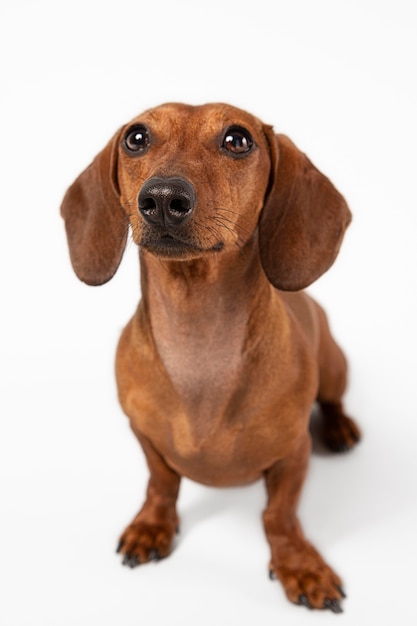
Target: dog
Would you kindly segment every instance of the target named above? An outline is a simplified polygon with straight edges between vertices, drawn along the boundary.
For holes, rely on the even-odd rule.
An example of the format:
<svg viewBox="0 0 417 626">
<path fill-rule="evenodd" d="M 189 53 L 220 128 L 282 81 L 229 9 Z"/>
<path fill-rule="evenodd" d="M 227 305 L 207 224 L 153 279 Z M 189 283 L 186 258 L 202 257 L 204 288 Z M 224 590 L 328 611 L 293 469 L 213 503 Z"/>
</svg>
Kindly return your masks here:
<svg viewBox="0 0 417 626">
<path fill-rule="evenodd" d="M 243 110 L 224 104 L 189 105 L 170 103 L 148 110 L 120 129 L 66 192 L 61 209 L 65 224 L 71 261 L 78 278 L 90 285 L 100 285 L 111 279 L 119 266 L 129 233 L 139 248 L 142 300 L 121 336 L 115 360 L 119 399 L 145 455 L 150 474 L 145 501 L 141 510 L 122 534 L 118 548 L 125 564 L 131 567 L 169 556 L 179 524 L 176 506 L 181 476 L 212 486 L 237 486 L 264 479 L 268 497 L 262 521 L 271 550 L 270 575 L 280 580 L 291 603 L 341 613 L 342 581 L 304 536 L 296 511 L 311 449 L 309 422 L 312 406 L 317 402 L 322 414 L 322 437 L 332 451 L 351 450 L 360 439 L 359 427 L 344 413 L 343 400 L 348 369 L 344 355 L 330 333 L 324 310 L 303 290 L 332 266 L 351 218 L 347 203 L 333 185 L 285 135 L 275 134 L 273 128 Z"/>
</svg>

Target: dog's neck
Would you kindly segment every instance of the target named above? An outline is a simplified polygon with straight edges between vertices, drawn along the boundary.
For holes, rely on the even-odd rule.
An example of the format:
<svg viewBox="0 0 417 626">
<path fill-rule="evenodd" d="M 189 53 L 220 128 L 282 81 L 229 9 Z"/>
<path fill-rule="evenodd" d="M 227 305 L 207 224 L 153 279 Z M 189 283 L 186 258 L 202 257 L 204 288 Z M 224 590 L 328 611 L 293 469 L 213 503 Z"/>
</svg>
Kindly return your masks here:
<svg viewBox="0 0 417 626">
<path fill-rule="evenodd" d="M 204 256 L 189 261 L 163 260 L 145 251 L 140 251 L 142 297 L 151 318 L 167 313 L 172 321 L 178 316 L 182 318 L 190 314 L 194 316 L 194 324 L 198 324 L 198 318 L 204 319 L 204 324 L 210 319 L 218 319 L 221 314 L 231 317 L 236 314 L 236 309 L 239 305 L 242 311 L 249 303 L 258 301 L 254 296 L 254 292 L 268 292 L 269 284 L 260 265 L 257 238 L 253 237 L 242 249 L 223 250 L 219 252 L 212 252 Z"/>
<path fill-rule="evenodd" d="M 197 441 L 203 439 L 221 416 L 238 379 L 243 354 L 250 346 L 252 336 L 258 336 L 252 330 L 258 316 L 265 315 L 272 289 L 261 268 L 256 241 L 251 241 L 243 250 L 231 251 L 224 250 L 193 261 L 163 261 L 148 253 L 141 251 L 141 270 L 142 292 L 141 318 L 147 325 L 165 369 L 180 396 L 192 423 L 191 428 Z"/>
</svg>

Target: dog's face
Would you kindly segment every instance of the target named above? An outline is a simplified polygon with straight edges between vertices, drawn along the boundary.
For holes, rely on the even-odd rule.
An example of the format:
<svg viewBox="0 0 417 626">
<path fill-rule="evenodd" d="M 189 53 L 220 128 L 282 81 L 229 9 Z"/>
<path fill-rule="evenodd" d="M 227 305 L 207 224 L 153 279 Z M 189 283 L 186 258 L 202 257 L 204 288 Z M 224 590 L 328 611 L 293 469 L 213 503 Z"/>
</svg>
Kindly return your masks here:
<svg viewBox="0 0 417 626">
<path fill-rule="evenodd" d="M 263 124 L 251 115 L 228 105 L 216 104 L 196 106 L 166 104 L 148 111 L 136 118 L 122 130 L 118 148 L 117 176 L 121 203 L 129 219 L 134 240 L 138 245 L 161 257 L 189 259 L 204 254 L 220 251 L 231 246 L 243 246 L 255 230 L 264 201 L 271 169 L 268 144 Z"/>
<path fill-rule="evenodd" d="M 130 224 L 134 240 L 138 245 L 163 258 L 188 261 L 200 256 L 221 255 L 225 249 L 240 251 L 253 236 L 258 244 L 260 260 L 267 278 L 276 287 L 286 290 L 302 290 L 330 267 L 335 258 L 351 216 L 345 201 L 330 182 L 286 136 L 274 134 L 271 128 L 250 114 L 229 105 L 213 104 L 198 106 L 167 104 L 145 112 L 119 131 L 67 191 L 61 209 L 65 221 L 72 263 L 77 276 L 89 284 L 100 285 L 112 277 L 121 261 Z"/>
</svg>

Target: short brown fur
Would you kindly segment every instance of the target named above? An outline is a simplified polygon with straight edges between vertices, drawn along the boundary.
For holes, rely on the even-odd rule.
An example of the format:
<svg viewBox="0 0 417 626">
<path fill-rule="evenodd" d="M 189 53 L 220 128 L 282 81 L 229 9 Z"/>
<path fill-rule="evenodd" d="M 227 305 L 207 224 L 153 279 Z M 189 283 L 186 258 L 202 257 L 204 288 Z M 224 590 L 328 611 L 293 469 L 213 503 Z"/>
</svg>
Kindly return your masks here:
<svg viewBox="0 0 417 626">
<path fill-rule="evenodd" d="M 176 507 L 181 475 L 210 486 L 242 485 L 264 478 L 269 499 L 262 519 L 271 549 L 270 570 L 282 583 L 291 602 L 340 612 L 341 580 L 306 539 L 297 518 L 296 510 L 310 455 L 309 416 L 315 400 L 322 408 L 324 442 L 336 451 L 352 448 L 360 438 L 357 426 L 344 412 L 342 398 L 346 384 L 346 360 L 331 336 L 324 311 L 302 290 L 327 270 L 334 261 L 350 217 L 349 208 L 334 187 L 289 140 L 244 111 L 224 104 L 198 106 L 167 104 L 146 112 L 121 129 L 67 192 L 62 205 L 74 270 L 87 284 L 100 284 L 113 277 L 122 256 L 129 224 L 140 251 L 142 299 L 132 319 L 122 333 L 117 352 L 116 368 L 120 402 L 145 453 L 151 475 L 144 505 L 122 535 L 119 548 L 130 567 L 169 555 L 179 522 Z M 138 196 L 146 180 L 178 177 L 189 182 L 196 193 L 192 216 L 165 235 L 181 240 L 173 248 L 164 248 L 162 230 L 148 224 L 138 209 Z M 248 130 L 254 146 L 239 158 L 224 149 L 225 129 L 237 126 Z M 149 129 L 149 145 L 138 156 L 127 151 L 124 142 L 127 130 L 137 123 Z"/>
</svg>

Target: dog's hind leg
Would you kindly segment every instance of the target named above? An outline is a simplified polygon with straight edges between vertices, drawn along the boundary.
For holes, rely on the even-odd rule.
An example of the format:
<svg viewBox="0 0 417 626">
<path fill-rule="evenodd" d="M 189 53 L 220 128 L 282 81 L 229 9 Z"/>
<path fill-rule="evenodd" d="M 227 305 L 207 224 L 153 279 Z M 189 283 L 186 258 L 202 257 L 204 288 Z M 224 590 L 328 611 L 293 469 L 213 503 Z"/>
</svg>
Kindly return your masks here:
<svg viewBox="0 0 417 626">
<path fill-rule="evenodd" d="M 317 400 L 321 409 L 322 419 L 322 438 L 326 446 L 333 451 L 338 452 L 346 451 L 352 448 L 359 442 L 361 435 L 359 428 L 353 420 L 345 414 L 342 400 L 347 384 L 347 363 L 344 354 L 331 335 L 326 316 L 323 310 L 317 305 L 320 328 L 319 367 L 320 382 Z"/>
</svg>

